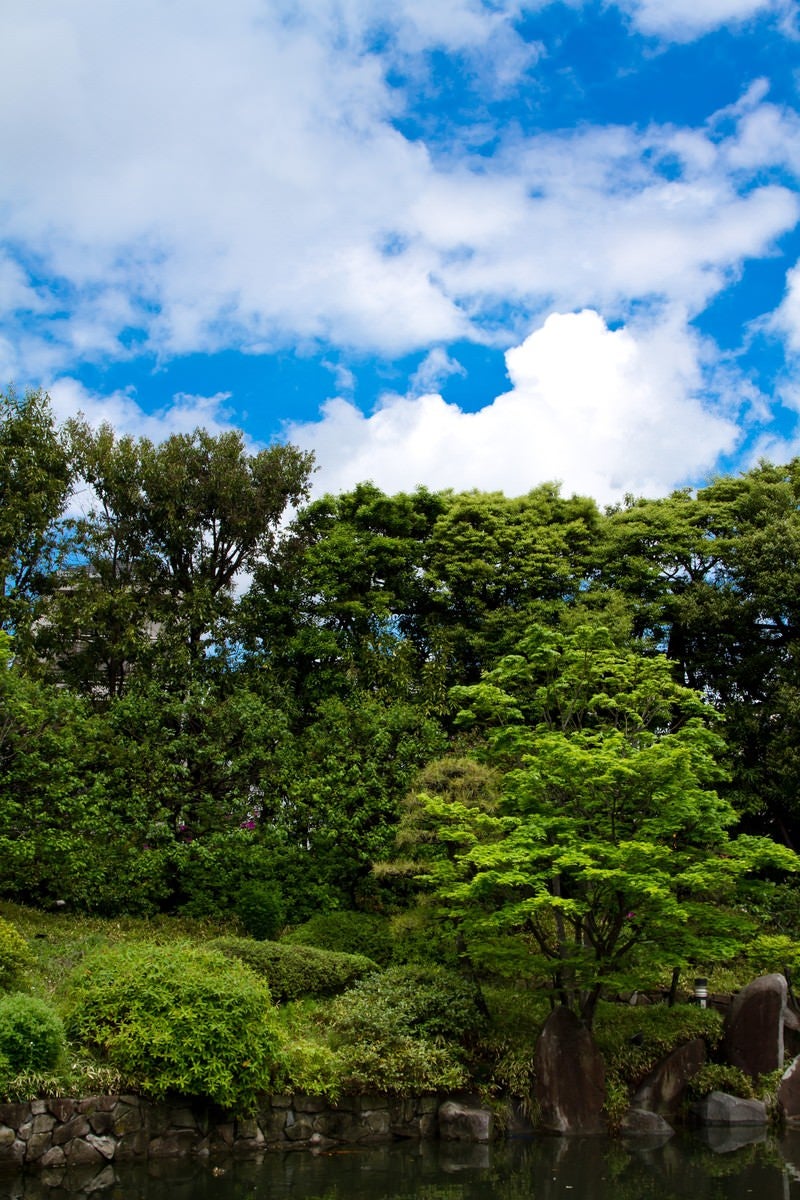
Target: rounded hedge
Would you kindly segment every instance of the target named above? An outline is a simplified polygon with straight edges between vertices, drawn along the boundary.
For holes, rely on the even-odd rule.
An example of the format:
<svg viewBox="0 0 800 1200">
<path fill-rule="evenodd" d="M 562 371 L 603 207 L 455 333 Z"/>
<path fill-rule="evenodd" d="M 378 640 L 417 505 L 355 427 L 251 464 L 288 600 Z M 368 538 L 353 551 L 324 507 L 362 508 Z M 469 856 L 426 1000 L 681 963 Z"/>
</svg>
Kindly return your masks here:
<svg viewBox="0 0 800 1200">
<path fill-rule="evenodd" d="M 8 989 L 18 982 L 20 975 L 31 959 L 31 954 L 27 943 L 12 923 L 0 917 L 0 989 Z"/>
<path fill-rule="evenodd" d="M 376 963 L 361 955 L 335 953 L 313 947 L 232 937 L 214 939 L 211 945 L 230 958 L 242 961 L 266 980 L 274 999 L 281 1002 L 296 1000 L 306 996 L 332 996 L 343 991 L 368 975 L 378 970 Z"/>
<path fill-rule="evenodd" d="M 382 965 L 390 963 L 393 953 L 393 942 L 389 920 L 379 915 L 348 910 L 335 910 L 316 914 L 307 921 L 284 936 L 283 941 L 292 944 L 311 946 L 342 953 L 363 954 Z"/>
<path fill-rule="evenodd" d="M 25 994 L 10 993 L 0 997 L 0 1058 L 5 1073 L 14 1074 L 29 1071 L 46 1071 L 57 1065 L 65 1047 L 65 1036 L 62 1022 L 53 1010 L 42 1000 Z"/>
<path fill-rule="evenodd" d="M 85 959 L 70 981 L 66 1025 L 69 1036 L 85 1045 L 119 1070 L 133 1087 L 158 1099 L 168 1092 L 207 1098 L 225 1107 L 245 1111 L 253 1106 L 259 1093 L 268 1089 L 280 1056 L 269 987 L 241 962 L 232 961 L 221 954 L 183 942 L 160 946 L 144 943 L 106 949 Z"/>
<path fill-rule="evenodd" d="M 340 1037 L 350 1041 L 376 1040 L 384 1041 L 399 1037 L 421 1038 L 434 1042 L 466 1043 L 475 1037 L 486 1024 L 477 987 L 458 973 L 444 968 L 426 965 L 392 966 L 382 973 L 365 978 L 334 1003 L 332 1011 L 332 1027 Z"/>
</svg>

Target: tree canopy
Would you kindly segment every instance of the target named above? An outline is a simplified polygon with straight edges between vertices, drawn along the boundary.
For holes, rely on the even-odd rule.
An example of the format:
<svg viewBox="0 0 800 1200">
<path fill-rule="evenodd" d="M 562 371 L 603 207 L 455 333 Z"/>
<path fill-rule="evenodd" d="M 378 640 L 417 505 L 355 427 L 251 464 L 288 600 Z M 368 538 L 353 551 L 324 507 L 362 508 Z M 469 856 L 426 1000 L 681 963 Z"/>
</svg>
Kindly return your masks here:
<svg viewBox="0 0 800 1200">
<path fill-rule="evenodd" d="M 544 980 L 589 1017 L 597 990 L 735 952 L 750 921 L 775 910 L 769 890 L 795 868 L 790 849 L 800 843 L 800 684 L 797 671 L 800 466 L 768 464 L 660 499 L 632 497 L 608 511 L 545 482 L 521 497 L 423 489 L 390 497 L 368 481 L 340 495 L 309 498 L 312 457 L 289 445 L 250 451 L 239 433 L 197 430 L 155 443 L 75 419 L 60 427 L 43 393 L 9 394 L 0 401 L 0 554 L 3 564 L 0 664 L 0 894 L 40 904 L 59 899 L 96 912 L 245 912 L 257 899 L 295 923 L 343 907 L 400 915 L 461 967 Z"/>
</svg>

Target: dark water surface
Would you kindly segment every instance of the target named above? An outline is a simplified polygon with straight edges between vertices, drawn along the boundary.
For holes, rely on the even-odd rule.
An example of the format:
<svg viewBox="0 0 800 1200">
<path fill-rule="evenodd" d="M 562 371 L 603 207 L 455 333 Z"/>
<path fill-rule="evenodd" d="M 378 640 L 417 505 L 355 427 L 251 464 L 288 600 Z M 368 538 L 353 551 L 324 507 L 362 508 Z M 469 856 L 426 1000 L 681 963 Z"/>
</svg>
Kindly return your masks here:
<svg viewBox="0 0 800 1200">
<path fill-rule="evenodd" d="M 753 1130 L 749 1136 L 763 1139 L 737 1146 L 724 1132 L 711 1140 L 678 1136 L 661 1146 L 599 1139 L 543 1138 L 488 1147 L 441 1143 L 400 1143 L 385 1147 L 317 1153 L 307 1151 L 271 1152 L 256 1160 L 171 1160 L 143 1166 L 126 1164 L 82 1171 L 0 1175 L 0 1197 L 6 1200 L 149 1200 L 416 1200 L 659 1200 L 785 1200 L 800 1197 L 800 1131 L 772 1140 Z"/>
</svg>

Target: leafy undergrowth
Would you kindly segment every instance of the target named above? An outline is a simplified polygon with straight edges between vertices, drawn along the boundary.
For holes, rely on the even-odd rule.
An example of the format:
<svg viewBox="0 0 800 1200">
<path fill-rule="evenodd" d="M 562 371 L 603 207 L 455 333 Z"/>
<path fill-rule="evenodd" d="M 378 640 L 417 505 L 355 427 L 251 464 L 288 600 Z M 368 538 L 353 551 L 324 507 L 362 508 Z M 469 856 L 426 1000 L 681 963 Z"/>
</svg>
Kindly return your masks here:
<svg viewBox="0 0 800 1200">
<path fill-rule="evenodd" d="M 522 986 L 484 985 L 482 993 L 455 971 L 419 962 L 381 969 L 363 957 L 306 945 L 245 940 L 235 924 L 175 918 L 99 918 L 63 913 L 44 913 L 7 904 L 0 905 L 0 916 L 25 939 L 6 938 L 9 972 L 6 990 L 42 1001 L 55 1016 L 65 1020 L 69 1037 L 59 1057 L 26 1062 L 14 1073 L 11 1061 L 0 1054 L 0 1092 L 9 1100 L 130 1090 L 157 1095 L 176 1088 L 249 1105 L 257 1087 L 324 1095 L 332 1099 L 348 1092 L 380 1091 L 398 1094 L 477 1088 L 487 1101 L 509 1096 L 531 1115 L 535 1114 L 533 1053 L 538 1034 L 551 1009 L 547 992 Z M 636 1006 L 600 1003 L 593 1032 L 607 1063 L 607 1112 L 612 1123 L 622 1114 L 632 1090 L 660 1059 L 693 1037 L 703 1037 L 712 1051 L 720 1035 L 720 1014 L 685 1004 Z M 183 1005 L 192 1030 L 185 1047 L 187 1063 L 204 1060 L 203 1077 L 175 1059 L 177 1039 L 165 1033 L 175 1015 L 173 987 L 153 978 L 139 989 L 141 1005 L 133 1015 L 138 1031 L 123 1054 L 113 1034 L 122 1019 L 103 964 L 118 962 L 123 995 L 132 987 L 123 964 L 169 964 L 175 980 L 181 980 L 181 963 L 208 962 L 211 975 L 232 970 L 246 994 L 252 1035 L 247 1045 L 228 1040 L 224 1063 L 218 1033 L 230 1016 L 226 1000 L 199 977 L 191 1011 Z M 148 1030 L 156 1030 L 172 1056 L 141 1056 Z M 236 1076 L 251 1078 L 246 1096 L 235 1091 Z M 709 1067 L 696 1086 L 718 1079 L 719 1069 Z M 76 989 L 80 994 L 80 1020 L 76 1016 Z"/>
<path fill-rule="evenodd" d="M 629 1105 L 629 1098 L 635 1088 L 660 1061 L 677 1048 L 696 1038 L 702 1038 L 710 1051 L 716 1047 L 722 1031 L 722 1015 L 713 1009 L 702 1009 L 695 1005 L 679 1004 L 672 1007 L 662 1004 L 635 1007 L 600 1002 L 596 1016 L 594 1033 L 597 1044 L 604 1057 L 606 1066 L 606 1114 L 612 1129 L 617 1127 Z"/>
</svg>

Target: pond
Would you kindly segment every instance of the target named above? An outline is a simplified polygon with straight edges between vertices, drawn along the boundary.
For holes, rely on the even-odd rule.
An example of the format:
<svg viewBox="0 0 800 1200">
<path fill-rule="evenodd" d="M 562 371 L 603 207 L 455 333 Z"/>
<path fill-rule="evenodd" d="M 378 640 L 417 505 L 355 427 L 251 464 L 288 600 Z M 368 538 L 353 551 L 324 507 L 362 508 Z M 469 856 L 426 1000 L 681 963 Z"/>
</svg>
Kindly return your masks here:
<svg viewBox="0 0 800 1200">
<path fill-rule="evenodd" d="M 800 1130 L 776 1139 L 765 1138 L 761 1130 L 742 1131 L 753 1140 L 743 1145 L 721 1130 L 711 1137 L 681 1136 L 662 1145 L 594 1139 L 540 1138 L 490 1146 L 432 1142 L 405 1142 L 377 1148 L 340 1149 L 325 1153 L 301 1151 L 267 1153 L 257 1160 L 227 1159 L 208 1161 L 189 1159 L 109 1166 L 101 1170 L 0 1175 L 0 1196 L 9 1200 L 79 1200 L 83 1195 L 96 1200 L 412 1200 L 631 1200 L 744 1200 L 745 1196 L 766 1200 L 800 1199 Z"/>
</svg>

